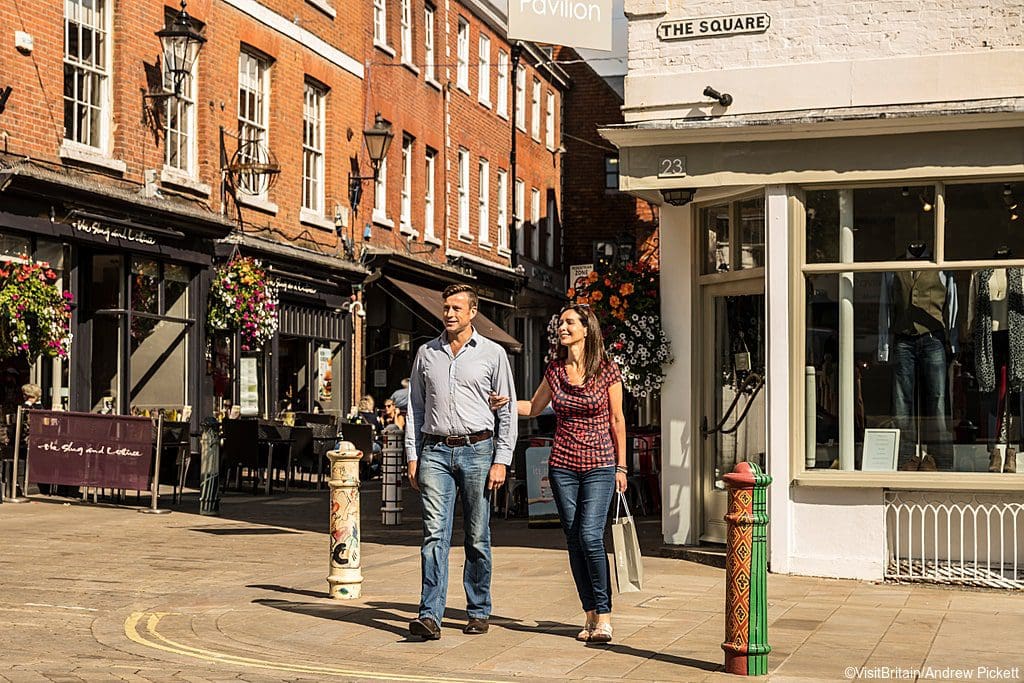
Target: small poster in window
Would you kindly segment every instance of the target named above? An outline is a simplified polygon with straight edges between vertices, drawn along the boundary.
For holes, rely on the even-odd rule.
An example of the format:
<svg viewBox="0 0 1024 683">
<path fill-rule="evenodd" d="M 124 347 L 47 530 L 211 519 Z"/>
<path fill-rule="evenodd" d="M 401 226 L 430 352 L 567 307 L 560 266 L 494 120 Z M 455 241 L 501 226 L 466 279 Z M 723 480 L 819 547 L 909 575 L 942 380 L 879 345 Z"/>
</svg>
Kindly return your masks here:
<svg viewBox="0 0 1024 683">
<path fill-rule="evenodd" d="M 865 429 L 862 456 L 862 471 L 896 471 L 896 466 L 900 433 L 900 429 Z"/>
<path fill-rule="evenodd" d="M 331 362 L 332 358 L 331 349 L 328 347 L 320 347 L 317 351 L 318 375 L 318 391 L 317 395 L 319 401 L 331 401 L 333 397 L 333 375 Z"/>
<path fill-rule="evenodd" d="M 239 406 L 242 416 L 254 416 L 259 414 L 259 387 L 257 358 L 241 358 L 239 370 L 240 382 Z"/>
</svg>

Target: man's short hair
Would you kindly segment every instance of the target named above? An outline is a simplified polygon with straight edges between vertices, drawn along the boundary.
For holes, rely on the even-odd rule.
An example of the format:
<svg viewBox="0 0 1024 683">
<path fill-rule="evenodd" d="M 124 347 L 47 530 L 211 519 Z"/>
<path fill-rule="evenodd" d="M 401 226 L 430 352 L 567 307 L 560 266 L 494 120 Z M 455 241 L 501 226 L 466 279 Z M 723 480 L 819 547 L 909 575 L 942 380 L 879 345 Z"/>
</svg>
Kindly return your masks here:
<svg viewBox="0 0 1024 683">
<path fill-rule="evenodd" d="M 471 307 L 478 308 L 479 302 L 478 292 L 474 286 L 467 284 L 453 284 L 446 287 L 442 293 L 442 299 L 446 300 L 450 297 L 465 292 L 468 296 Z"/>
</svg>

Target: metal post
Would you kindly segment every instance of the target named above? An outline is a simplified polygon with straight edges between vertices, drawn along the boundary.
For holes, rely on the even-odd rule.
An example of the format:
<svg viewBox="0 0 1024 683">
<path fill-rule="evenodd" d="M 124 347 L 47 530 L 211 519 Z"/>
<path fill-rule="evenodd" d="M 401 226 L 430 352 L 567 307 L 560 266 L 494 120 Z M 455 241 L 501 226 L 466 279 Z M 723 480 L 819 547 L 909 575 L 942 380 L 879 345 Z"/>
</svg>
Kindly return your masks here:
<svg viewBox="0 0 1024 683">
<path fill-rule="evenodd" d="M 330 559 L 328 580 L 330 597 L 337 599 L 358 599 L 361 595 L 361 576 L 360 537 L 359 463 L 362 455 L 351 442 L 342 441 L 337 450 L 328 452 L 331 465 L 329 485 L 331 493 L 330 530 Z"/>
<path fill-rule="evenodd" d="M 159 489 L 159 479 L 161 459 L 163 443 L 163 427 L 164 415 L 158 415 L 153 477 L 151 481 L 151 504 L 149 508 L 142 508 L 137 511 L 141 513 L 156 514 L 166 514 L 172 512 L 168 509 L 161 509 L 158 507 Z"/>
<path fill-rule="evenodd" d="M 381 505 L 382 519 L 382 524 L 386 526 L 402 524 L 401 486 L 404 456 L 404 431 L 396 425 L 390 424 L 383 431 L 384 441 L 382 471 L 382 501 Z"/>
<path fill-rule="evenodd" d="M 199 502 L 201 515 L 219 515 L 220 497 L 219 482 L 220 470 L 219 472 L 220 424 L 214 417 L 209 417 L 202 421 L 201 450 L 201 478 Z"/>
<path fill-rule="evenodd" d="M 3 498 L 5 503 L 25 503 L 30 501 L 27 497 L 17 495 L 18 475 L 18 462 L 21 443 L 22 423 L 24 407 L 19 405 L 17 411 L 15 431 L 15 438 L 13 446 L 13 457 L 11 481 L 10 495 Z M 27 493 L 27 485 L 22 488 L 22 493 Z"/>
<path fill-rule="evenodd" d="M 520 218 L 517 214 L 516 191 L 517 161 L 517 133 L 518 99 L 517 92 L 518 74 L 523 47 L 522 43 L 518 41 L 511 47 L 511 67 L 512 89 L 511 124 L 510 170 L 511 180 L 510 190 L 511 194 L 511 207 L 512 223 L 509 236 L 510 260 L 511 265 L 514 269 L 518 264 L 518 251 L 519 247 L 517 229 Z M 524 187 L 524 211 L 525 209 L 525 185 Z M 525 98 L 525 84 L 524 86 L 524 100 Z"/>
<path fill-rule="evenodd" d="M 767 641 L 767 488 L 772 480 L 771 476 L 763 473 L 756 463 L 745 461 L 737 464 L 732 472 L 722 477 L 729 494 L 729 512 L 724 516 L 728 526 L 726 558 L 726 640 L 722 645 L 725 655 L 725 672 L 740 675 L 764 675 L 768 673 L 768 654 L 771 648 Z"/>
</svg>

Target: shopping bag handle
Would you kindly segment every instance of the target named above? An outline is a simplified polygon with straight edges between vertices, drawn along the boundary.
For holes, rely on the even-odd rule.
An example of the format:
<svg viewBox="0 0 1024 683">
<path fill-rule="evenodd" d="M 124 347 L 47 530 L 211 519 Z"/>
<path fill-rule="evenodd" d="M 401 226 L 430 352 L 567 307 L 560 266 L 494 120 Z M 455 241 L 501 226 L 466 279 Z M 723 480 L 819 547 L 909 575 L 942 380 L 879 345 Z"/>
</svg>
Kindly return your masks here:
<svg viewBox="0 0 1024 683">
<path fill-rule="evenodd" d="M 632 516 L 629 510 L 626 498 L 623 492 L 619 491 L 617 493 L 617 500 L 615 516 L 615 522 L 618 522 L 620 518 L 620 509 L 625 510 L 625 517 L 632 522 Z"/>
</svg>

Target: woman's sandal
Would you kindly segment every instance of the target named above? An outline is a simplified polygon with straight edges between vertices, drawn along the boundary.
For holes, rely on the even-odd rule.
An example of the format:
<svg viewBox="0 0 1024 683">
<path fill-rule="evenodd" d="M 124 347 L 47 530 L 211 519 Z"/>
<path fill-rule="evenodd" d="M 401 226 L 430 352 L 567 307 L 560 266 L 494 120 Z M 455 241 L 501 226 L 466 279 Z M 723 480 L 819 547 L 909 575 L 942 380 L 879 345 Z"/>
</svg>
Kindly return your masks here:
<svg viewBox="0 0 1024 683">
<path fill-rule="evenodd" d="M 612 641 L 612 626 L 610 622 L 597 623 L 591 633 L 588 642 L 593 643 L 607 643 Z"/>
<path fill-rule="evenodd" d="M 594 629 L 596 626 L 596 622 L 587 620 L 581 631 L 576 635 L 576 640 L 583 642 L 588 642 Z"/>
</svg>

